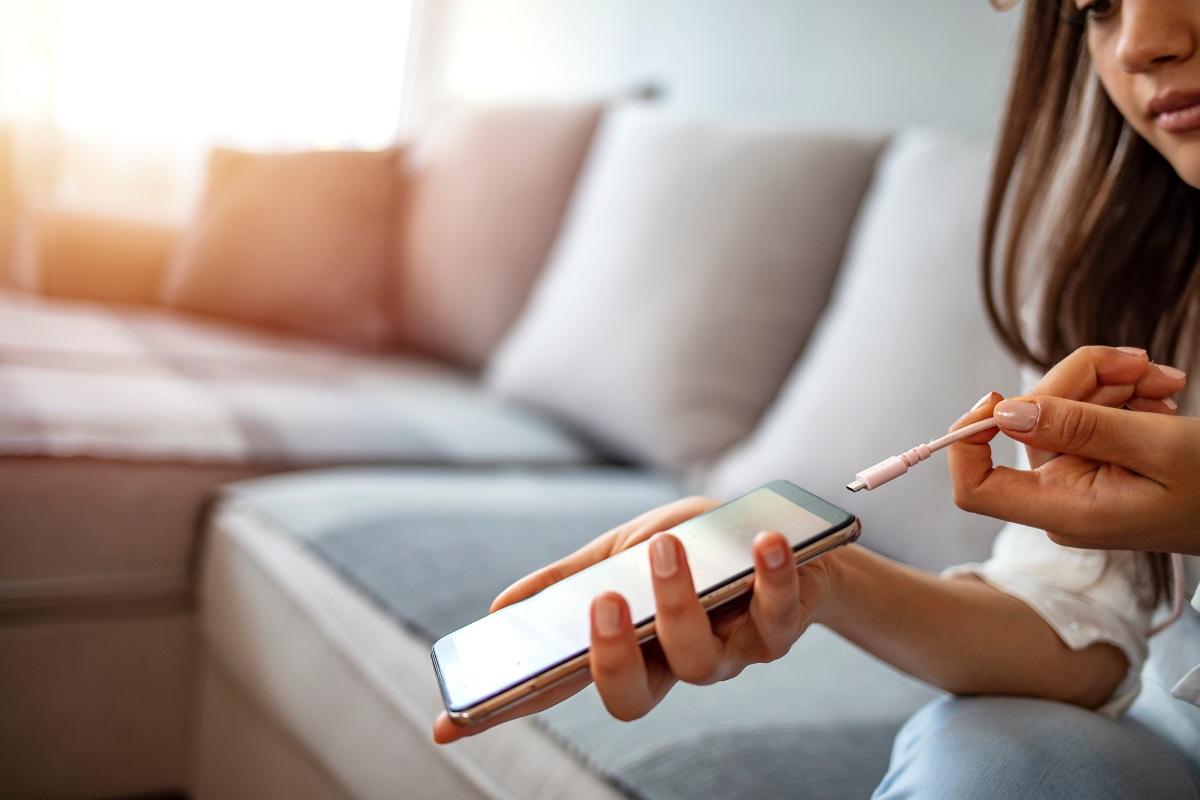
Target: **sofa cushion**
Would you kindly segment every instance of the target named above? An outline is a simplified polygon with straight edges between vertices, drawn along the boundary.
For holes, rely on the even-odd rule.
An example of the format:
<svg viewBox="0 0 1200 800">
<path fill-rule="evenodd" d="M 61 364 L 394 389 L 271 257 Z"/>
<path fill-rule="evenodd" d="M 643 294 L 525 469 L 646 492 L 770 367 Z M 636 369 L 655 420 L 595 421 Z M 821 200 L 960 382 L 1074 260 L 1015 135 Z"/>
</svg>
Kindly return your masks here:
<svg viewBox="0 0 1200 800">
<path fill-rule="evenodd" d="M 167 305 L 223 318 L 259 324 L 361 348 L 379 349 L 387 339 L 390 318 L 385 289 L 392 259 L 392 233 L 395 216 L 398 152 L 323 151 L 290 153 L 250 153 L 219 149 L 211 155 L 207 184 L 197 218 L 185 233 L 163 282 L 162 299 Z"/>
<path fill-rule="evenodd" d="M 545 262 L 601 114 L 599 104 L 481 108 L 455 107 L 440 114 L 414 143 L 405 160 L 405 196 L 399 230 L 399 255 L 394 287 L 398 343 L 474 369 L 482 365 L 525 304 L 529 290 Z"/>
<path fill-rule="evenodd" d="M 380 467 L 321 470 L 237 483 L 224 488 L 223 504 L 253 513 L 299 541 L 387 608 L 401 610 L 406 623 L 430 638 L 440 636 L 486 613 L 491 601 L 509 582 L 576 549 L 603 532 L 643 512 L 683 496 L 680 486 L 653 473 L 615 468 L 559 471 L 551 473 L 518 470 L 442 472 Z M 469 581 L 454 578 L 470 573 Z"/>
<path fill-rule="evenodd" d="M 280 468 L 338 463 L 577 463 L 593 460 L 589 450 L 550 423 L 486 395 L 473 379 L 448 368 L 409 359 L 367 356 L 302 339 L 276 336 L 157 310 L 118 310 L 85 304 L 0 294 L 0 456 L 66 456 Z"/>
<path fill-rule="evenodd" d="M 184 596 L 191 589 L 190 561 L 206 501 L 223 482 L 304 466 L 370 462 L 461 464 L 574 464 L 593 460 L 590 451 L 552 425 L 485 395 L 474 381 L 447 369 L 402 359 L 370 358 L 306 341 L 266 335 L 153 310 L 118 311 L 88 304 L 0 294 L 0 587 L 0 608 Z"/>
<path fill-rule="evenodd" d="M 755 433 L 720 461 L 707 482 L 708 492 L 735 495 L 768 479 L 785 477 L 827 498 L 838 499 L 864 521 L 863 543 L 909 563 L 933 569 L 985 557 L 999 525 L 993 520 L 960 512 L 953 504 L 945 453 L 937 454 L 891 485 L 850 496 L 843 487 L 860 470 L 938 436 L 990 389 L 1010 396 L 1018 383 L 1018 370 L 994 339 L 983 311 L 978 267 L 983 196 L 987 184 L 988 158 L 985 151 L 938 135 L 913 130 L 895 138 L 883 157 L 855 230 L 835 296 L 801 361 Z M 1001 436 L 994 445 L 999 459 L 1012 459 L 1012 443 Z"/>
<path fill-rule="evenodd" d="M 184 603 L 192 592 L 194 547 L 204 510 L 217 485 L 262 474 L 264 470 L 211 464 L 167 464 L 96 458 L 0 457 L 0 604 L 0 613 L 17 614 L 100 604 L 126 606 L 136 604 L 143 610 Z"/>
<path fill-rule="evenodd" d="M 497 393 L 553 414 L 621 457 L 679 470 L 701 468 L 751 430 L 796 359 L 827 296 L 880 143 L 876 140 L 699 121 L 666 110 L 629 106 L 606 116 L 553 257 L 530 305 L 493 360 L 486 379 Z"/>
<path fill-rule="evenodd" d="M 413 796 L 613 797 L 615 786 L 628 796 L 650 798 L 710 796 L 717 785 L 725 797 L 865 798 L 886 767 L 892 735 L 907 716 L 936 693 L 894 672 L 822 628 L 809 631 L 779 663 L 752 668 L 738 679 L 709 687 L 680 686 L 644 720 L 625 724 L 607 716 L 592 689 L 549 711 L 449 747 L 430 747 L 428 730 L 442 703 L 428 656 L 431 640 L 484 613 L 492 597 L 511 581 L 584 543 L 600 530 L 678 495 L 673 484 L 638 473 L 607 470 L 560 473 L 443 473 L 377 468 L 317 472 L 250 481 L 230 487 L 210 529 L 211 543 L 203 568 L 203 627 L 208 649 L 256 707 L 270 709 L 277 724 L 358 797 L 386 797 L 401 780 Z"/>
<path fill-rule="evenodd" d="M 46 296 L 85 299 L 101 302 L 151 304 L 156 302 L 165 267 L 177 243 L 178 227 L 156 221 L 108 215 L 50 206 L 30 209 L 18 219 L 16 230 L 18 262 L 13 266 L 21 288 L 35 291 Z"/>
</svg>

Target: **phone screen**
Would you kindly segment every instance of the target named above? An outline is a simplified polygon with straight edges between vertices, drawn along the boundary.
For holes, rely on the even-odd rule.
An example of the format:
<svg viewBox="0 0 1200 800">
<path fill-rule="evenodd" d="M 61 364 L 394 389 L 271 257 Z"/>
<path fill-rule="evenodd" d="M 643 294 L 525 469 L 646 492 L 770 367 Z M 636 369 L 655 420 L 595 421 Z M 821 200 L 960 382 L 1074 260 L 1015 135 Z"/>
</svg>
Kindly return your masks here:
<svg viewBox="0 0 1200 800">
<path fill-rule="evenodd" d="M 451 712 L 466 710 L 533 677 L 586 652 L 590 645 L 589 608 L 594 597 L 614 590 L 627 600 L 635 626 L 653 620 L 655 608 L 648 553 L 649 542 L 643 542 L 549 587 L 535 595 L 466 626 L 436 642 L 432 651 L 447 707 Z M 759 532 L 770 529 L 784 534 L 795 550 L 854 523 L 854 516 L 789 483 L 779 480 L 672 528 L 685 550 L 698 595 L 703 596 L 753 571 L 752 541 Z"/>
</svg>

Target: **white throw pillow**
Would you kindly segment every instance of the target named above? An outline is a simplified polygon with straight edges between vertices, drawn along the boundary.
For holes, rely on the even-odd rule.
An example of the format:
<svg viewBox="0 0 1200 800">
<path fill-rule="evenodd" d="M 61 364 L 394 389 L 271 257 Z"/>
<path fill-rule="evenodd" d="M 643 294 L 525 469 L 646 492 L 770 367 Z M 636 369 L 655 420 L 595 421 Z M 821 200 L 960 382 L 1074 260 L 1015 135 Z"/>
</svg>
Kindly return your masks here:
<svg viewBox="0 0 1200 800">
<path fill-rule="evenodd" d="M 985 151 L 926 132 L 907 132 L 897 137 L 885 152 L 861 214 L 830 306 L 781 394 L 752 436 L 720 461 L 706 485 L 709 493 L 730 497 L 773 478 L 787 478 L 851 510 L 864 520 L 863 543 L 885 554 L 931 570 L 987 556 L 998 522 L 962 512 L 954 505 L 945 452 L 938 453 L 893 482 L 869 492 L 849 494 L 844 487 L 858 471 L 940 435 L 990 389 L 1011 396 L 1018 385 L 1018 370 L 994 337 L 986 320 L 979 273 L 983 205 L 990 163 Z M 1014 444 L 1001 435 L 993 446 L 1011 464 Z"/>
<path fill-rule="evenodd" d="M 486 378 L 493 391 L 559 417 L 615 456 L 681 471 L 698 471 L 751 431 L 795 362 L 826 300 L 880 146 L 879 140 L 694 120 L 669 110 L 632 106 L 613 112 L 603 122 L 559 240 L 529 306 L 495 356 Z"/>
</svg>

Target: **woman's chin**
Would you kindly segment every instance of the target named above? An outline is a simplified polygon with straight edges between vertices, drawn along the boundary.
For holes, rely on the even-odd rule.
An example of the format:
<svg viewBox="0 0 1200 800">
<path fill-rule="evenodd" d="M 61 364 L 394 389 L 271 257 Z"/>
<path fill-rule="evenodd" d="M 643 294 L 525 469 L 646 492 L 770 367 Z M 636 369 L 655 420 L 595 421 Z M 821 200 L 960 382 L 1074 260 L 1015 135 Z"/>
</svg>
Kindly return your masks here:
<svg viewBox="0 0 1200 800">
<path fill-rule="evenodd" d="M 1182 180 L 1194 189 L 1200 189 L 1200 159 L 1195 159 L 1191 164 L 1173 164 L 1176 172 Z"/>
<path fill-rule="evenodd" d="M 1186 146 L 1173 148 L 1163 154 L 1177 174 L 1183 181 L 1193 188 L 1200 189 L 1200 142 L 1189 142 Z"/>
</svg>

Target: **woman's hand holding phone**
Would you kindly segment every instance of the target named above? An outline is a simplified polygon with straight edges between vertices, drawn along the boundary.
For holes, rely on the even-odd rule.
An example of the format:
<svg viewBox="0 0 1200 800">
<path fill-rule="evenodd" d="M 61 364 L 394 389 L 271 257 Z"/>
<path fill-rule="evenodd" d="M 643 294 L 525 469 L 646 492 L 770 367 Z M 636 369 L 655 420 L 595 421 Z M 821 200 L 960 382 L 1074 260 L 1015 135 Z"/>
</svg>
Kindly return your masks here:
<svg viewBox="0 0 1200 800">
<path fill-rule="evenodd" d="M 555 705 L 594 682 L 609 712 L 625 721 L 645 715 L 680 680 L 704 685 L 733 677 L 750 664 L 775 660 L 785 654 L 810 624 L 830 583 L 826 559 L 819 559 L 796 569 L 787 540 L 779 533 L 762 533 L 754 540 L 755 586 L 749 597 L 709 615 L 701 606 L 682 547 L 674 536 L 661 533 L 722 503 L 714 498 L 692 497 L 654 509 L 604 534 L 571 555 L 528 576 L 506 589 L 493 603 L 492 611 L 508 606 L 632 546 L 657 536 L 650 548 L 651 571 L 656 603 L 656 639 L 639 647 L 627 603 L 618 595 L 610 592 L 597 597 L 591 608 L 591 642 L 590 673 L 582 672 L 550 690 L 477 725 L 460 728 L 443 712 L 434 724 L 434 741 L 447 743 Z"/>
</svg>

